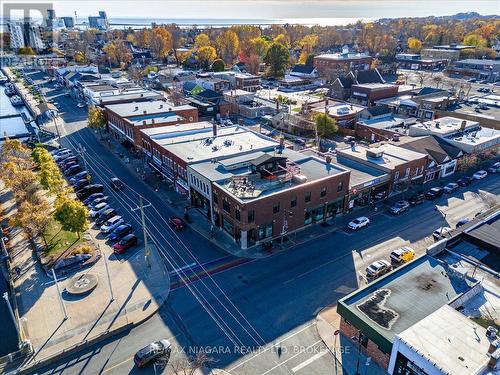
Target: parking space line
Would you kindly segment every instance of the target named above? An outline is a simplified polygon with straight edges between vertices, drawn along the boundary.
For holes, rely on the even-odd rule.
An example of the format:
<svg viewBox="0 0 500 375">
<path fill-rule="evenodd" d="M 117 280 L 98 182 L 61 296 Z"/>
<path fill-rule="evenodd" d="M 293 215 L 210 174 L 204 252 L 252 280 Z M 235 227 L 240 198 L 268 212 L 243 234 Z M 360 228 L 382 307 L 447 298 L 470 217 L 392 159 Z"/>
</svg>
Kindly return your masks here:
<svg viewBox="0 0 500 375">
<path fill-rule="evenodd" d="M 276 365 L 270 369 L 260 375 L 265 375 L 271 372 L 277 368 L 282 366 L 284 364 L 295 358 L 300 355 L 304 353 L 307 353 L 307 351 L 319 343 L 323 341 L 321 340 L 319 340 L 317 341 L 306 348 L 304 352 L 300 352 L 281 362 Z"/>
<path fill-rule="evenodd" d="M 296 372 L 307 366 L 318 359 L 327 354 L 327 351 L 323 351 L 316 354 L 300 364 L 291 369 L 292 372 Z"/>
</svg>

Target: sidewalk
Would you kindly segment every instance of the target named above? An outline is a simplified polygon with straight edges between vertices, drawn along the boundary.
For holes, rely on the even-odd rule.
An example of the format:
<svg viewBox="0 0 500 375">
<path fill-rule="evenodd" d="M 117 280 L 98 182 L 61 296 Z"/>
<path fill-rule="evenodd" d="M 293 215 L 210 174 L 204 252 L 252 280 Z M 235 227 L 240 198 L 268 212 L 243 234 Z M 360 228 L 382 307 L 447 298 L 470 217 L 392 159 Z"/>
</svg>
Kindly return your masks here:
<svg viewBox="0 0 500 375">
<path fill-rule="evenodd" d="M 358 346 L 342 334 L 334 335 L 334 332 L 339 329 L 341 316 L 336 312 L 336 305 L 324 309 L 316 316 L 316 328 L 321 338 L 324 343 L 334 355 L 336 366 L 336 374 L 347 374 L 352 375 L 357 374 L 357 368 L 362 375 L 382 375 L 388 373 L 379 366 L 362 352 L 358 350 Z"/>
<path fill-rule="evenodd" d="M 143 249 L 139 246 L 130 250 L 123 256 L 118 257 L 113 254 L 111 247 L 105 244 L 103 240 L 96 240 L 99 245 L 102 256 L 93 266 L 65 277 L 58 276 L 60 287 L 69 318 L 65 320 L 55 283 L 43 270 L 30 244 L 23 236 L 20 230 L 9 242 L 9 253 L 14 267 L 20 267 L 20 275 L 14 279 L 14 283 L 19 310 L 21 327 L 26 337 L 32 344 L 35 353 L 24 363 L 23 370 L 31 371 L 74 351 L 141 323 L 153 315 L 166 300 L 170 290 L 169 274 L 155 249 L 151 249 L 151 269 L 147 267 L 144 260 Z M 79 297 L 72 296 L 64 291 L 71 277 L 84 274 L 92 274 L 98 277 L 98 286 L 87 295 Z M 7 218 L 15 213 L 14 203 L 10 198 L 1 203 L 1 208 L 8 212 Z M 104 258 L 107 257 L 114 299 L 111 300 Z M 96 231 L 91 229 L 92 238 L 97 235 Z"/>
</svg>

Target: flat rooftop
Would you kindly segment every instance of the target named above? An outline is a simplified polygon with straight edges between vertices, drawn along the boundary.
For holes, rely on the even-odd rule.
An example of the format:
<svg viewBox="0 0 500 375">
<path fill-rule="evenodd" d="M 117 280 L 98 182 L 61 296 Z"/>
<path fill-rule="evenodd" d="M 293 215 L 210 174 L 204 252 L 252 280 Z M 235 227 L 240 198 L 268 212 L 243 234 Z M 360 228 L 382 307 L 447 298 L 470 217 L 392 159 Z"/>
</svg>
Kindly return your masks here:
<svg viewBox="0 0 500 375">
<path fill-rule="evenodd" d="M 383 144 L 376 148 L 370 148 L 359 145 L 356 145 L 355 148 L 349 148 L 337 150 L 338 155 L 367 162 L 373 165 L 391 170 L 397 166 L 408 162 L 409 161 L 421 159 L 427 156 L 424 154 L 409 150 L 389 144 Z M 382 157 L 374 157 L 369 155 L 369 152 L 378 152 L 376 151 L 383 152 Z"/>
<path fill-rule="evenodd" d="M 364 288 L 342 298 L 339 302 L 343 309 L 347 310 L 348 314 L 368 326 L 389 342 L 393 342 L 394 336 L 401 333 L 442 307 L 470 288 L 474 283 L 449 272 L 445 263 L 428 256 L 424 255 L 405 265 L 398 268 L 384 277 L 374 281 Z"/>
<path fill-rule="evenodd" d="M 237 126 L 235 127 L 229 127 L 221 128 L 221 132 L 214 138 L 211 131 L 191 135 L 189 136 L 196 139 L 181 141 L 174 143 L 163 142 L 164 140 L 157 142 L 166 150 L 177 156 L 189 164 L 212 159 L 219 159 L 234 156 L 256 150 L 271 150 L 277 147 L 278 143 L 272 139 L 245 129 L 241 127 Z"/>
<path fill-rule="evenodd" d="M 159 114 L 183 110 L 195 109 L 189 105 L 184 105 L 176 106 L 173 104 L 163 100 L 153 100 L 149 101 L 130 103 L 124 103 L 107 105 L 106 108 L 112 111 L 121 117 L 128 117 L 146 115 Z"/>
<path fill-rule="evenodd" d="M 334 156 L 332 156 L 332 162 L 348 169 L 351 171 L 350 175 L 349 188 L 357 187 L 360 188 L 377 185 L 380 183 L 390 180 L 390 175 L 381 171 L 381 170 L 373 168 L 350 159 Z"/>
<path fill-rule="evenodd" d="M 380 90 L 389 88 L 393 88 L 397 86 L 397 85 L 385 83 L 367 83 L 363 84 L 355 84 L 351 86 L 355 87 L 364 88 L 374 90 Z"/>
<path fill-rule="evenodd" d="M 453 144 L 475 145 L 493 142 L 497 144 L 500 143 L 500 132 L 499 130 L 481 127 L 480 129 L 467 131 L 463 134 L 457 135 L 451 135 L 445 138 L 453 142 Z"/>
<path fill-rule="evenodd" d="M 486 329 L 480 326 L 448 305 L 445 305 L 435 311 L 403 332 L 399 336 L 402 341 L 429 360 L 433 366 L 438 368 L 441 373 L 456 374 L 471 374 L 485 366 L 489 359 L 487 354 L 490 344 L 486 334 Z"/>
<path fill-rule="evenodd" d="M 251 174 L 249 167 L 243 167 L 238 170 L 232 171 L 232 175 L 227 176 L 226 179 L 219 181 L 217 185 L 229 192 L 236 198 L 245 201 L 259 198 L 273 194 L 315 181 L 347 172 L 347 169 L 333 163 L 329 163 L 315 156 L 307 155 L 288 149 L 284 149 L 281 153 L 277 152 L 268 152 L 266 154 L 281 157 L 287 157 L 288 166 L 290 172 L 281 174 L 274 180 L 261 179 L 258 174 Z M 252 187 L 250 190 L 249 185 L 241 186 L 237 183 L 233 182 L 230 177 L 246 175 Z M 301 176 L 302 182 L 297 181 L 291 176 Z M 256 159 L 263 154 L 257 154 L 257 152 L 252 160 Z"/>
<path fill-rule="evenodd" d="M 325 113 L 325 106 L 327 111 L 330 116 L 334 117 L 338 117 L 356 114 L 359 113 L 365 109 L 365 107 L 348 103 L 340 102 L 333 101 L 329 100 L 328 105 L 325 105 L 325 101 L 318 102 L 311 105 L 311 110 L 315 112 Z"/>
<path fill-rule="evenodd" d="M 437 135 L 444 136 L 460 131 L 462 127 L 462 123 L 465 121 L 465 130 L 477 127 L 480 124 L 476 121 L 465 120 L 459 118 L 451 117 L 443 117 L 438 119 L 424 122 L 425 123 L 420 123 L 410 126 L 409 133 L 410 136 L 419 135 L 429 134 L 433 134 Z"/>
<path fill-rule="evenodd" d="M 183 124 L 179 124 L 174 126 L 170 126 L 158 127 L 154 128 L 142 129 L 141 132 L 155 140 L 172 137 L 176 137 L 181 133 L 206 129 L 212 129 L 213 125 L 207 121 L 203 121 L 199 122 Z"/>
<path fill-rule="evenodd" d="M 149 125 L 171 123 L 175 124 L 180 122 L 184 120 L 183 117 L 170 112 L 170 113 L 159 114 L 143 115 L 135 117 L 135 116 L 128 119 L 134 126 Z"/>
<path fill-rule="evenodd" d="M 160 93 L 148 90 L 138 92 L 125 92 L 118 94 L 113 95 L 105 96 L 99 98 L 100 104 L 105 105 L 108 103 L 118 101 L 144 100 L 150 99 L 158 99 L 163 98 L 163 95 Z M 127 105 L 131 105 L 128 102 Z"/>
<path fill-rule="evenodd" d="M 405 127 L 416 123 L 416 119 L 412 117 L 408 118 L 395 115 L 391 113 L 383 117 L 378 118 L 366 119 L 362 119 L 358 121 L 359 123 L 373 128 L 380 129 L 396 129 Z"/>
<path fill-rule="evenodd" d="M 331 54 L 321 54 L 315 57 L 316 58 L 320 59 L 335 60 L 352 60 L 368 58 L 371 56 L 365 53 L 333 53 Z"/>
</svg>

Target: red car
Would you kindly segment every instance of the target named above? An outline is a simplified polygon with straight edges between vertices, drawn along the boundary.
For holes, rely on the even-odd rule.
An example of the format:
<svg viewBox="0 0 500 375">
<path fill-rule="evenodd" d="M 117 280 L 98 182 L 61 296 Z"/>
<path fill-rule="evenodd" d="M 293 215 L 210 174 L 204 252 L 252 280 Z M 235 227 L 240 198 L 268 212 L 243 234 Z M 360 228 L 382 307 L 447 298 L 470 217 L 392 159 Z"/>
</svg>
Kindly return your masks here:
<svg viewBox="0 0 500 375">
<path fill-rule="evenodd" d="M 181 218 L 177 217 L 170 217 L 169 220 L 169 224 L 176 230 L 181 230 L 185 228 L 185 224 L 183 220 Z"/>
<path fill-rule="evenodd" d="M 113 249 L 116 254 L 121 254 L 125 252 L 128 249 L 132 247 L 137 244 L 138 240 L 137 236 L 133 234 L 128 234 L 113 246 Z"/>
</svg>

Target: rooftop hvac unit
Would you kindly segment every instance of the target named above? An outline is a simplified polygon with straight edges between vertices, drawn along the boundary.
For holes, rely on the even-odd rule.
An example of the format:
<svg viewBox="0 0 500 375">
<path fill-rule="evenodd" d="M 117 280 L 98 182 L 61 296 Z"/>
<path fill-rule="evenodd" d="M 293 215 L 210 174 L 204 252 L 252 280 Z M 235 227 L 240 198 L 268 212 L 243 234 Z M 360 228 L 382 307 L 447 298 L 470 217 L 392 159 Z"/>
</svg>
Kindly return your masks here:
<svg viewBox="0 0 500 375">
<path fill-rule="evenodd" d="M 384 154 L 383 150 L 381 150 L 377 148 L 372 148 L 374 149 L 367 149 L 366 154 L 367 152 L 367 156 L 374 158 L 381 158 L 383 155 Z"/>
<path fill-rule="evenodd" d="M 292 179 L 294 183 L 301 184 L 307 182 L 307 177 L 305 175 L 301 174 L 295 174 L 297 175 L 293 175 Z"/>
</svg>

